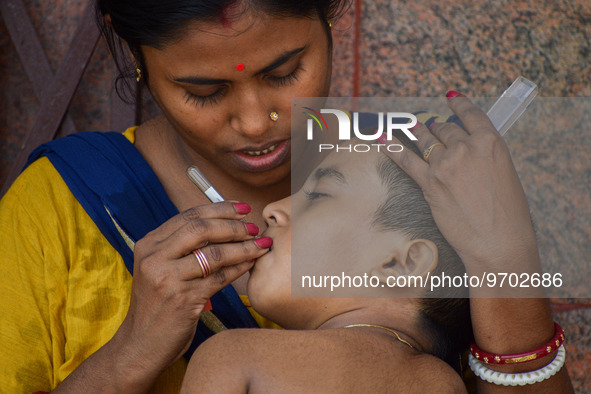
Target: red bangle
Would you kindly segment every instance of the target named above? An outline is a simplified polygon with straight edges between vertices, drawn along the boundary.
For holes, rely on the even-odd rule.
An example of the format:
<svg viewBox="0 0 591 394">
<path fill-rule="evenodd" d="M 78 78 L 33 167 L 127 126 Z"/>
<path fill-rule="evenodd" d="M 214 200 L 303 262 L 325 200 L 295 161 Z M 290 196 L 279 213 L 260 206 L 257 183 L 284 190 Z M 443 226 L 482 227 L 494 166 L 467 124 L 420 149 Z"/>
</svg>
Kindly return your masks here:
<svg viewBox="0 0 591 394">
<path fill-rule="evenodd" d="M 564 341 L 565 337 L 564 331 L 558 323 L 554 322 L 555 332 L 554 337 L 546 344 L 539 348 L 528 352 L 505 355 L 500 355 L 486 352 L 482 350 L 473 342 L 470 345 L 471 354 L 478 360 L 482 361 L 487 364 L 493 364 L 498 365 L 523 363 L 535 360 L 543 357 L 557 350 Z"/>
</svg>

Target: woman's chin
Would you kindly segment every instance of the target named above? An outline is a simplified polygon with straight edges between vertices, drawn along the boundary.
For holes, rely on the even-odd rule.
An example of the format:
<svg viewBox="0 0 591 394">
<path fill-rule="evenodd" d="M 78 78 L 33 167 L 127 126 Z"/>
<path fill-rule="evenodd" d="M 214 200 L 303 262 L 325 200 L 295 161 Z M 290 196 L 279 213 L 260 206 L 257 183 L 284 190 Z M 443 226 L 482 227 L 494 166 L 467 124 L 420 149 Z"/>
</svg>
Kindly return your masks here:
<svg viewBox="0 0 591 394">
<path fill-rule="evenodd" d="M 252 172 L 239 169 L 232 171 L 227 171 L 229 175 L 238 181 L 249 186 L 259 188 L 270 187 L 278 184 L 288 179 L 291 172 L 291 161 L 286 161 L 279 166 L 270 170 L 262 172 Z"/>
</svg>

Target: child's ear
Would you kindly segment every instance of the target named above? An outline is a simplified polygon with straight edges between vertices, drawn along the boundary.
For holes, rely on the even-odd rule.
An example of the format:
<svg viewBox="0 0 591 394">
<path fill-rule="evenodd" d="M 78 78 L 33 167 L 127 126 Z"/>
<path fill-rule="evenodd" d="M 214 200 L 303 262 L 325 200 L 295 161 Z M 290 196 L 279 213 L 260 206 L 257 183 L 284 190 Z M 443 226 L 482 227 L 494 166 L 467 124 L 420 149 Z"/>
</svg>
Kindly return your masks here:
<svg viewBox="0 0 591 394">
<path fill-rule="evenodd" d="M 395 250 L 391 254 L 390 259 L 382 262 L 373 268 L 371 274 L 379 277 L 381 282 L 386 282 L 389 276 L 397 277 L 400 276 L 425 276 L 428 272 L 432 272 L 436 268 L 438 261 L 438 251 L 437 247 L 432 241 L 425 239 L 414 239 L 404 243 L 401 249 Z"/>
</svg>

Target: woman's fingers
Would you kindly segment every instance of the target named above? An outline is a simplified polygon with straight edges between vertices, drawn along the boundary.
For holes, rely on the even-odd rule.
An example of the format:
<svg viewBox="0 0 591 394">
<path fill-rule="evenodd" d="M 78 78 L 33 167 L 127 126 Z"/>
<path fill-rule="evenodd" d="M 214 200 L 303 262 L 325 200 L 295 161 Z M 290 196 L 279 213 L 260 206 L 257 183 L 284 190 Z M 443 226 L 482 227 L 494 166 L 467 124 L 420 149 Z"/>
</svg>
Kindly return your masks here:
<svg viewBox="0 0 591 394">
<path fill-rule="evenodd" d="M 225 287 L 229 285 L 244 274 L 254 266 L 254 261 L 249 261 L 222 268 L 206 278 L 198 278 L 191 280 L 184 281 L 178 285 L 177 290 L 180 293 L 184 293 L 188 294 L 187 300 L 185 301 L 185 305 L 199 308 L 194 318 L 197 319 L 208 299 Z"/>
<path fill-rule="evenodd" d="M 208 289 L 207 293 L 211 294 L 210 297 L 231 283 L 252 268 L 254 264 L 251 260 L 230 266 L 224 267 L 205 279 L 195 279 L 203 281 L 205 285 Z"/>
<path fill-rule="evenodd" d="M 180 228 L 195 220 L 215 218 L 220 219 L 233 219 L 240 220 L 251 211 L 251 207 L 245 203 L 220 202 L 218 203 L 207 204 L 191 208 L 176 215 L 154 230 L 146 236 L 157 242 L 166 239 L 174 232 Z"/>
<path fill-rule="evenodd" d="M 467 132 L 458 125 L 452 122 L 446 123 L 432 123 L 429 129 L 431 133 L 447 146 L 450 147 L 452 146 L 460 140 L 468 137 Z"/>
<path fill-rule="evenodd" d="M 179 258 L 186 255 L 193 250 L 203 246 L 209 243 L 218 243 L 243 241 L 253 237 L 259 233 L 259 227 L 252 223 L 244 222 L 239 220 L 219 219 L 194 219 L 186 223 L 175 231 L 167 238 L 160 242 L 160 247 L 163 247 L 164 256 L 168 258 Z"/>
<path fill-rule="evenodd" d="M 398 166 L 419 184 L 423 188 L 426 184 L 429 174 L 429 163 L 444 153 L 446 149 L 446 145 L 435 136 L 424 124 L 418 123 L 412 130 L 413 134 L 417 137 L 417 141 L 413 141 L 419 151 L 419 155 L 407 146 L 401 152 L 391 152 L 386 150 L 382 151 L 395 162 Z M 399 140 L 393 137 L 393 142 L 403 145 Z"/>
<path fill-rule="evenodd" d="M 421 124 L 417 124 L 412 130 L 417 139 L 415 143 L 424 161 L 429 162 L 430 158 L 441 154 L 444 149 L 445 151 L 445 144 L 440 141 L 425 125 Z"/>
<path fill-rule="evenodd" d="M 478 107 L 469 100 L 466 96 L 459 94 L 458 96 L 448 99 L 448 104 L 450 108 L 459 118 L 467 133 L 475 136 L 490 133 L 497 133 L 497 132 L 487 115 Z"/>
<path fill-rule="evenodd" d="M 201 254 L 197 253 L 199 257 L 193 252 L 177 260 L 177 268 L 179 272 L 179 277 L 184 280 L 191 280 L 197 278 L 214 275 L 219 271 L 231 266 L 255 259 L 264 255 L 272 244 L 272 240 L 269 236 L 240 242 L 220 244 L 209 244 L 208 246 L 200 248 Z M 204 275 L 202 263 L 208 271 L 208 275 Z M 200 263 L 199 258 L 206 260 Z"/>
<path fill-rule="evenodd" d="M 492 132 L 496 132 L 489 119 L 482 111 L 467 98 L 461 94 L 448 100 L 449 106 L 461 120 L 466 129 L 452 122 L 446 123 L 434 123 L 428 128 L 420 123 L 411 130 L 418 140 L 414 142 L 419 150 L 420 159 L 424 162 L 434 164 L 447 153 L 453 153 L 455 146 L 460 144 L 469 143 L 472 139 Z M 420 185 L 426 176 L 425 167 L 412 157 L 413 152 L 406 148 L 403 152 L 384 152 L 393 160 Z"/>
<path fill-rule="evenodd" d="M 414 152 L 403 144 L 400 140 L 393 136 L 392 139 L 392 143 L 398 144 L 402 146 L 405 146 L 403 150 L 398 152 L 391 152 L 386 149 L 381 151 L 398 165 L 398 166 L 421 186 L 426 182 L 428 174 L 428 163 L 426 162 Z"/>
</svg>

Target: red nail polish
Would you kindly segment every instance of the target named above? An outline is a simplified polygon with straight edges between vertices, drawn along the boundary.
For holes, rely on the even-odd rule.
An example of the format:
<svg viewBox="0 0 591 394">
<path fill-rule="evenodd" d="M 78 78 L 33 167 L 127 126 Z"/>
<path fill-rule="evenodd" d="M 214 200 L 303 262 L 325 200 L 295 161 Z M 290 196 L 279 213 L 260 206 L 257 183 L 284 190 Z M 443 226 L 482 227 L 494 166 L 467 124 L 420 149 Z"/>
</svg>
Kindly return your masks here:
<svg viewBox="0 0 591 394">
<path fill-rule="evenodd" d="M 451 90 L 447 92 L 446 96 L 449 100 L 450 99 L 459 95 L 459 93 L 457 91 Z"/>
<path fill-rule="evenodd" d="M 266 249 L 271 247 L 273 245 L 273 241 L 272 238 L 268 237 L 262 237 L 257 239 L 256 238 L 255 242 L 258 247 L 262 249 Z"/>
<path fill-rule="evenodd" d="M 258 235 L 259 231 L 259 227 L 255 224 L 246 222 L 248 223 L 244 223 L 248 231 L 249 235 L 255 236 L 253 235 Z"/>
<path fill-rule="evenodd" d="M 387 142 L 387 137 L 386 133 L 384 133 L 377 139 L 378 143 L 382 144 L 386 144 Z"/>
<path fill-rule="evenodd" d="M 249 204 L 243 203 L 235 203 L 234 206 L 238 214 L 247 214 L 251 212 L 251 208 Z"/>
</svg>

